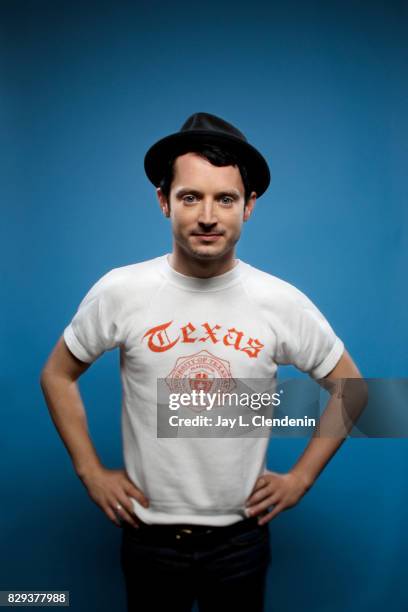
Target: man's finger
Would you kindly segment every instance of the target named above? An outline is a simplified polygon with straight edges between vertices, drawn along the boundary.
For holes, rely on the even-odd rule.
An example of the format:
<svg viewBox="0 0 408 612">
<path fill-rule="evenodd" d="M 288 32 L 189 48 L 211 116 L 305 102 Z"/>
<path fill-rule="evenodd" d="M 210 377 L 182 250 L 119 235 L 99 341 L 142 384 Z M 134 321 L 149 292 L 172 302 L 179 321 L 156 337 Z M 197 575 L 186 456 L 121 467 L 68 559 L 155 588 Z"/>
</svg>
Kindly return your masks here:
<svg viewBox="0 0 408 612">
<path fill-rule="evenodd" d="M 117 527 L 121 527 L 120 521 L 119 520 L 117 516 L 110 507 L 104 508 L 104 510 L 105 513 L 108 517 Z"/>
<path fill-rule="evenodd" d="M 254 487 L 253 492 L 255 492 L 261 489 L 267 485 L 269 481 L 268 479 L 264 477 L 260 477 L 256 482 Z"/>
<path fill-rule="evenodd" d="M 123 510 L 122 509 L 123 519 L 123 520 L 127 522 L 133 526 L 131 527 L 138 528 L 139 528 L 139 525 L 137 521 L 135 521 L 134 517 L 133 517 L 127 512 Z"/>
<path fill-rule="evenodd" d="M 254 494 L 247 500 L 246 505 L 247 508 L 254 506 L 258 503 L 259 503 L 264 499 L 268 497 L 269 497 L 269 492 L 263 489 Z"/>
<path fill-rule="evenodd" d="M 125 482 L 125 488 L 127 493 L 130 494 L 138 499 L 142 502 L 144 501 L 148 502 L 148 501 L 144 494 L 134 483 L 130 478 L 126 471 L 124 469 L 123 471 Z"/>
<path fill-rule="evenodd" d="M 255 484 L 251 492 L 250 496 L 247 501 L 255 494 L 262 490 L 266 487 L 268 483 L 264 480 L 259 481 L 259 479 Z"/>
<path fill-rule="evenodd" d="M 265 485 L 265 486 L 252 493 L 250 497 L 248 499 L 246 503 L 246 507 L 256 504 L 256 503 L 261 501 L 266 497 L 271 497 L 269 496 L 275 493 L 275 492 L 272 488 L 272 487 Z M 269 482 L 268 485 L 270 484 Z"/>
<path fill-rule="evenodd" d="M 118 504 L 127 511 L 129 515 L 133 517 L 135 513 L 134 514 L 134 509 L 133 504 L 130 498 L 124 496 L 117 499 L 116 505 Z"/>
<path fill-rule="evenodd" d="M 257 504 L 247 508 L 247 513 L 251 516 L 256 516 L 260 513 L 268 509 L 272 504 L 271 497 L 267 496 L 265 499 Z"/>
<path fill-rule="evenodd" d="M 129 509 L 128 502 L 124 502 L 120 503 L 116 502 L 114 507 L 114 511 L 119 520 L 125 520 L 131 524 L 132 526 L 137 528 L 139 527 L 138 523 L 134 520 L 133 509 Z"/>
<path fill-rule="evenodd" d="M 262 517 L 258 519 L 258 525 L 262 525 L 273 519 L 276 516 L 283 510 L 283 507 L 279 505 L 276 505 L 272 511 Z"/>
<path fill-rule="evenodd" d="M 139 501 L 143 506 L 148 507 L 149 503 L 148 499 L 145 496 L 134 484 L 130 482 L 129 481 L 125 487 L 125 492 Z"/>
</svg>

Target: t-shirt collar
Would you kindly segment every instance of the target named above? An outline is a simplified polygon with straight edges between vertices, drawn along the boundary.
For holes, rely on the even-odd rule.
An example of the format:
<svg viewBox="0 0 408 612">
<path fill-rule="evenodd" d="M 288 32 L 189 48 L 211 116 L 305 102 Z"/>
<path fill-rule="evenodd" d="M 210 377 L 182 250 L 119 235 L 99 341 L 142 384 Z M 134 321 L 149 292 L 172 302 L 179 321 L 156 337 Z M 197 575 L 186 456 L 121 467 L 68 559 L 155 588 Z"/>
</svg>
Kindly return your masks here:
<svg viewBox="0 0 408 612">
<path fill-rule="evenodd" d="M 245 263 L 239 259 L 234 260 L 235 264 L 233 268 L 222 274 L 208 278 L 202 278 L 185 275 L 175 270 L 170 264 L 169 260 L 170 254 L 168 253 L 160 257 L 160 269 L 162 274 L 173 284 L 183 289 L 197 291 L 211 291 L 223 289 L 237 283 L 241 278 L 244 272 L 245 267 Z"/>
</svg>

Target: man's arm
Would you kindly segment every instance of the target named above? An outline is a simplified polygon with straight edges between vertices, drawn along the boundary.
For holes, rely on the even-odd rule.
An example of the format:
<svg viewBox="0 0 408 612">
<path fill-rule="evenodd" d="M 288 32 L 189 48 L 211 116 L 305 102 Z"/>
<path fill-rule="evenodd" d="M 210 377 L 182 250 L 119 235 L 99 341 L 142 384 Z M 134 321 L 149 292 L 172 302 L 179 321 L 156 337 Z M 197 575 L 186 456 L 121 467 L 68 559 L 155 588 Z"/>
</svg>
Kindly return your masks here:
<svg viewBox="0 0 408 612">
<path fill-rule="evenodd" d="M 258 521 L 260 525 L 266 523 L 282 511 L 295 505 L 310 488 L 318 476 L 344 441 L 345 435 L 336 436 L 332 434 L 328 437 L 318 437 L 318 431 L 311 439 L 295 466 L 286 474 L 279 474 L 271 471 L 259 478 L 247 503 L 248 512 L 250 516 L 264 515 Z M 335 381 L 339 379 L 362 378 L 357 367 L 346 350 L 345 350 L 337 365 L 320 383 L 325 387 L 330 387 L 330 381 Z M 326 422 L 334 425 L 344 432 L 344 427 L 337 427 L 340 422 L 343 426 L 341 413 L 339 407 L 340 403 L 334 392 L 328 403 L 326 410 L 333 415 L 337 414 L 339 418 Z M 363 406 L 365 398 L 360 394 L 358 402 Z M 270 506 L 275 506 L 271 512 L 264 514 Z M 335 427 L 331 427 L 331 432 L 336 431 Z"/>
<path fill-rule="evenodd" d="M 348 432 L 344 426 L 343 399 L 338 397 L 336 390 L 342 388 L 342 384 L 325 384 L 331 381 L 341 383 L 341 379 L 362 379 L 362 375 L 346 350 L 336 366 L 320 383 L 324 388 L 333 388 L 332 395 L 325 410 L 326 414 L 322 416 L 320 425 L 308 444 L 300 458 L 290 472 L 297 475 L 304 481 L 306 490 L 310 488 L 318 476 L 344 441 Z M 355 398 L 359 408 L 363 406 L 363 399 L 359 390 L 359 396 Z M 336 436 L 336 430 L 340 433 Z"/>
<path fill-rule="evenodd" d="M 120 516 L 135 526 L 133 506 L 129 496 L 134 497 L 144 505 L 149 503 L 143 494 L 129 479 L 124 470 L 108 470 L 102 465 L 88 433 L 87 418 L 77 382 L 80 376 L 87 371 L 90 365 L 79 360 L 70 352 L 61 336 L 41 372 L 40 383 L 52 420 L 72 460 L 75 471 L 87 489 L 90 496 L 116 525 L 120 525 L 115 513 L 115 509 L 119 503 L 122 507 Z"/>
</svg>

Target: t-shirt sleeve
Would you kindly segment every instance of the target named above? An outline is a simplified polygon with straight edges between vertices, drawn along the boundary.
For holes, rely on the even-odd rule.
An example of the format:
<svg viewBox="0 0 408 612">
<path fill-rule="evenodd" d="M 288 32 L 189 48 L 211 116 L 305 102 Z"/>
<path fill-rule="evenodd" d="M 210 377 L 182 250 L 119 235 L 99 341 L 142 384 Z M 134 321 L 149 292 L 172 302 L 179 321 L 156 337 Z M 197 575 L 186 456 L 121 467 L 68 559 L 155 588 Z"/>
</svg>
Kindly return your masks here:
<svg viewBox="0 0 408 612">
<path fill-rule="evenodd" d="M 123 335 L 120 323 L 120 295 L 113 277 L 112 270 L 106 274 L 93 285 L 79 305 L 77 311 L 71 321 L 64 330 L 63 336 L 68 349 L 80 360 L 86 363 L 91 363 L 104 353 L 120 345 L 123 339 Z"/>
<path fill-rule="evenodd" d="M 344 345 L 342 341 L 336 334 L 324 316 L 309 298 L 298 289 L 292 287 L 292 292 L 285 306 L 284 321 L 281 337 L 278 337 L 276 360 L 278 364 L 290 364 L 307 373 L 314 379 L 324 378 L 336 366 L 344 351 Z"/>
</svg>

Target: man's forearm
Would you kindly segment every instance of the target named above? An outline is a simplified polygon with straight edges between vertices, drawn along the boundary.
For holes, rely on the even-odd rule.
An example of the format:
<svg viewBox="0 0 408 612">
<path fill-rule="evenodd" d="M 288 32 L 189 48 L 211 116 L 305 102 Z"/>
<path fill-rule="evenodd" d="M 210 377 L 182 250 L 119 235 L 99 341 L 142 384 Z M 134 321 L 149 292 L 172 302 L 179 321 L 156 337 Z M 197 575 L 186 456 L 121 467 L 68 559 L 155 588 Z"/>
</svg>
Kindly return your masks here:
<svg viewBox="0 0 408 612">
<path fill-rule="evenodd" d="M 361 379 L 345 379 L 345 385 L 342 380 L 337 381 L 333 387 L 331 396 L 310 441 L 299 459 L 291 471 L 301 477 L 307 488 L 311 486 L 324 468 L 343 443 L 367 403 L 366 383 Z"/>
<path fill-rule="evenodd" d="M 75 471 L 81 479 L 101 467 L 101 463 L 88 433 L 87 418 L 77 383 L 59 375 L 43 373 L 41 377 L 41 387 L 51 416 L 57 430 L 72 460 Z"/>
<path fill-rule="evenodd" d="M 312 437 L 306 448 L 298 461 L 289 472 L 299 475 L 304 483 L 307 489 L 311 487 L 321 472 L 344 441 L 344 438 L 324 438 Z"/>
</svg>

